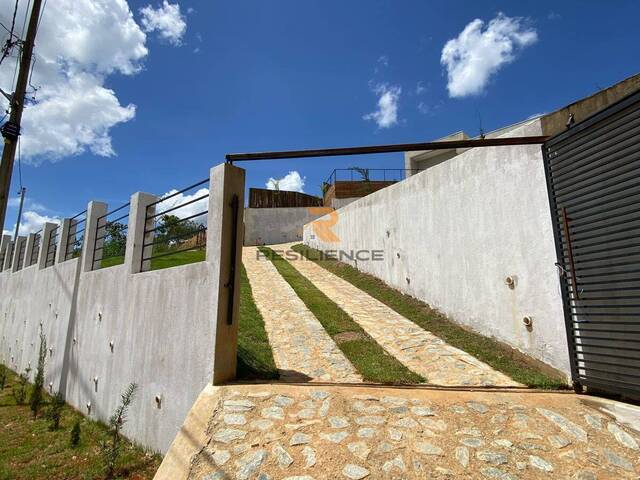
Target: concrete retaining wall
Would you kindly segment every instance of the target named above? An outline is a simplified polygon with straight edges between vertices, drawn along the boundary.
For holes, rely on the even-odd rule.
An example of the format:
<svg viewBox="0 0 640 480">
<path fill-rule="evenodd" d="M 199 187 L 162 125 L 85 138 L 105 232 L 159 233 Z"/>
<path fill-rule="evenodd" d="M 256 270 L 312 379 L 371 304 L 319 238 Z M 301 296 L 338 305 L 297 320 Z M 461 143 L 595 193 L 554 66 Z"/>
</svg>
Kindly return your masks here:
<svg viewBox="0 0 640 480">
<path fill-rule="evenodd" d="M 132 440 L 160 452 L 167 450 L 196 398 L 206 385 L 232 379 L 235 373 L 239 276 L 236 276 L 233 301 L 228 298 L 232 291 L 227 286 L 232 262 L 239 272 L 241 249 L 241 223 L 233 239 L 231 198 L 237 194 L 240 207 L 236 221 L 241 222 L 244 187 L 244 171 L 229 165 L 222 165 L 211 170 L 206 261 L 162 270 L 141 272 L 143 243 L 150 241 L 149 234 L 144 238 L 145 208 L 157 197 L 139 193 L 132 196 L 125 261 L 123 265 L 92 271 L 93 249 L 98 217 L 106 212 L 106 205 L 94 201 L 88 207 L 86 236 L 81 258 L 64 261 L 61 255 L 55 265 L 45 269 L 42 260 L 48 253 L 42 247 L 38 264 L 16 271 L 0 272 L 0 361 L 19 373 L 31 364 L 33 376 L 37 361 L 41 327 L 49 347 L 45 383 L 50 392 L 63 391 L 68 403 L 92 418 L 106 421 L 119 403 L 121 392 L 132 382 L 139 385 L 124 432 Z M 45 226 L 43 246 L 52 225 Z M 231 256 L 235 241 L 236 257 Z M 229 318 L 229 304 L 234 308 Z M 69 229 L 70 221 L 62 224 Z"/>
<path fill-rule="evenodd" d="M 248 246 L 277 244 L 298 241 L 302 241 L 303 235 L 303 225 L 320 217 L 326 213 L 328 209 L 321 207 L 293 207 L 291 208 L 249 208 L 245 209 L 244 221 L 245 225 L 244 244 Z"/>
<path fill-rule="evenodd" d="M 383 250 L 385 260 L 349 262 L 359 269 L 377 277 L 394 287 L 435 307 L 457 322 L 485 335 L 494 337 L 568 374 L 569 370 L 567 347 L 550 215 L 540 146 L 474 148 L 400 182 L 350 204 L 338 210 L 338 222 L 330 229 L 341 239 L 335 243 L 324 241 L 315 234 L 312 223 L 304 227 L 304 244 L 324 250 Z M 541 135 L 539 119 L 508 132 L 509 136 Z M 533 317 L 533 327 L 530 331 L 522 324 L 525 316 Z M 511 289 L 504 283 L 507 276 L 515 279 L 515 288 Z"/>
</svg>

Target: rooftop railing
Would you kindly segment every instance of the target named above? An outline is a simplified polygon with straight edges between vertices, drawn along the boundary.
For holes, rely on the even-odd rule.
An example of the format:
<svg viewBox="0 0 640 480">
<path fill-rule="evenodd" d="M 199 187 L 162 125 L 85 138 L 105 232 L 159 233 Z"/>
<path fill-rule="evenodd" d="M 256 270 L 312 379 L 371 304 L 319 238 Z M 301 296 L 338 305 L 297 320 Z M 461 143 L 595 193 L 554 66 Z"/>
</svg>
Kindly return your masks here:
<svg viewBox="0 0 640 480">
<path fill-rule="evenodd" d="M 48 244 L 46 246 L 47 250 L 46 251 L 45 268 L 51 267 L 55 264 L 58 245 L 58 237 L 60 230 L 60 225 L 53 228 L 50 235 Z"/>
<path fill-rule="evenodd" d="M 84 237 L 84 233 L 86 228 L 86 209 L 70 219 L 70 225 L 65 250 L 64 261 L 79 257 L 81 255 Z"/>
<path fill-rule="evenodd" d="M 29 266 L 36 264 L 39 256 L 42 237 L 42 229 L 34 234 L 34 240 L 29 260 L 28 265 Z"/>
</svg>

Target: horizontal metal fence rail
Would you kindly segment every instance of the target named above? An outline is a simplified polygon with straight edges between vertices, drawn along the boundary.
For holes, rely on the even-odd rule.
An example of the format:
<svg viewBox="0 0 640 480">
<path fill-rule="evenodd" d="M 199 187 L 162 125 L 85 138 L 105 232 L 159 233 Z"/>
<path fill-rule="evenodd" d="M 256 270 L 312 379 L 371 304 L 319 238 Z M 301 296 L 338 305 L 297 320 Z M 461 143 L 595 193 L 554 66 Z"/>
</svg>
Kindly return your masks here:
<svg viewBox="0 0 640 480">
<path fill-rule="evenodd" d="M 86 209 L 73 217 L 70 220 L 69 234 L 67 238 L 67 243 L 65 247 L 65 252 L 64 261 L 66 261 L 80 256 L 82 251 L 84 237 L 84 233 L 86 228 Z M 85 216 L 80 220 L 76 220 L 83 215 Z"/>
<path fill-rule="evenodd" d="M 561 272 L 561 283 L 573 381 L 577 387 L 585 386 L 640 398 L 640 92 L 626 98 L 548 141 L 543 149 L 558 261 Z"/>
<path fill-rule="evenodd" d="M 177 205 L 173 205 L 158 212 L 150 213 L 151 208 L 155 209 L 163 203 L 184 193 L 209 183 L 208 178 L 161 198 L 147 206 L 145 214 L 145 224 L 143 237 L 145 241 L 142 246 L 141 271 L 145 271 L 145 263 L 155 259 L 169 256 L 184 252 L 202 248 L 206 245 L 206 226 L 201 224 L 196 227 L 191 226 L 193 219 L 198 219 L 208 214 L 208 201 L 205 209 L 181 218 L 168 225 L 163 221 L 168 214 L 174 214 L 183 208 L 209 198 L 209 192 Z M 193 228 L 183 232 L 169 235 L 171 229 L 183 224 Z M 147 235 L 154 233 L 152 241 L 147 242 Z M 154 227 L 148 228 L 149 222 L 153 222 Z"/>
<path fill-rule="evenodd" d="M 515 137 L 483 139 L 475 139 L 399 144 L 394 144 L 351 147 L 282 151 L 243 153 L 234 153 L 225 155 L 227 162 L 242 161 L 267 160 L 322 157 L 388 153 L 399 153 L 412 151 L 437 150 L 460 148 L 468 148 L 523 145 L 543 144 L 549 137 L 543 136 L 530 136 L 528 137 Z"/>
<path fill-rule="evenodd" d="M 41 240 L 42 234 L 42 230 L 40 230 L 34 234 L 34 240 L 29 261 L 28 266 L 36 264 L 38 260 L 40 249 Z"/>
<path fill-rule="evenodd" d="M 126 241 L 128 230 L 129 209 L 122 215 L 122 211 L 130 207 L 130 201 L 98 218 L 96 228 L 96 236 L 94 240 L 94 244 L 92 262 L 92 270 L 94 270 L 123 263 L 126 250 Z M 109 216 L 119 214 L 116 219 L 108 220 Z M 106 266 L 103 262 L 108 261 Z M 100 252 L 99 259 L 97 253 Z"/>
<path fill-rule="evenodd" d="M 9 247 L 8 247 L 1 252 L 0 253 L 0 272 L 4 270 L 4 263 L 6 256 L 7 250 L 8 252 Z"/>
<path fill-rule="evenodd" d="M 21 270 L 23 268 L 24 264 L 24 258 L 26 250 L 26 241 L 22 241 L 20 245 L 19 252 L 18 250 L 17 270 Z"/>
<path fill-rule="evenodd" d="M 52 229 L 48 244 L 47 245 L 45 265 L 45 268 L 52 267 L 55 263 L 57 249 L 58 233 L 59 235 L 60 225 L 58 225 L 53 229 Z"/>
</svg>

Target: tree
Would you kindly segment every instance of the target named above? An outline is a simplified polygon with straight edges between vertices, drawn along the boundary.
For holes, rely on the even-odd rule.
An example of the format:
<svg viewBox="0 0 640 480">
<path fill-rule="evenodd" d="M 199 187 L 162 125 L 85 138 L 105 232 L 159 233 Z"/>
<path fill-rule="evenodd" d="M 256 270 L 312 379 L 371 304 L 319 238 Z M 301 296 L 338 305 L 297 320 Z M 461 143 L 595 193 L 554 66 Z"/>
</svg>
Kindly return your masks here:
<svg viewBox="0 0 640 480">
<path fill-rule="evenodd" d="M 112 416 L 110 417 L 109 424 L 110 441 L 101 443 L 102 454 L 105 462 L 105 471 L 107 479 L 112 479 L 114 475 L 116 465 L 120 450 L 120 443 L 121 437 L 120 432 L 127 420 L 128 409 L 133 400 L 137 386 L 135 383 L 131 383 L 121 396 L 121 402 Z"/>
<path fill-rule="evenodd" d="M 34 383 L 30 400 L 30 408 L 35 419 L 39 412 L 43 398 L 44 374 L 46 359 L 47 342 L 43 333 L 40 333 L 40 344 L 38 356 L 38 361 Z"/>
<path fill-rule="evenodd" d="M 126 247 L 126 236 L 125 231 L 128 227 L 124 224 L 117 222 L 106 224 L 105 240 L 103 247 L 103 257 L 108 258 L 120 256 L 124 256 Z"/>
<path fill-rule="evenodd" d="M 195 235 L 203 228 L 202 225 L 192 220 L 181 221 L 181 219 L 174 215 L 165 215 L 161 217 L 160 224 L 155 232 L 155 241 L 164 248 L 170 247 L 181 241 L 183 241 L 193 235 Z"/>
</svg>

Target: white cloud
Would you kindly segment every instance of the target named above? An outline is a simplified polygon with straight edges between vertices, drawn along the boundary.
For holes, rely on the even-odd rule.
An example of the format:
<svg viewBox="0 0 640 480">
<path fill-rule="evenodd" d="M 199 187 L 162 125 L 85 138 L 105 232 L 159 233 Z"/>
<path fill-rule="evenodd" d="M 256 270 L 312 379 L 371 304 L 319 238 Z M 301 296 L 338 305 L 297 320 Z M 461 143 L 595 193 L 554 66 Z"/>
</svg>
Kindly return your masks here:
<svg viewBox="0 0 640 480">
<path fill-rule="evenodd" d="M 265 185 L 269 190 L 294 191 L 304 193 L 304 188 L 306 177 L 301 177 L 298 171 L 291 171 L 285 176 L 278 179 L 272 177 L 268 179 Z"/>
<path fill-rule="evenodd" d="M 66 156 L 78 155 L 88 150 L 97 155 L 110 156 L 115 154 L 111 141 L 110 130 L 113 126 L 131 120 L 135 115 L 135 105 L 121 105 L 114 91 L 104 86 L 107 77 L 113 74 L 134 75 L 142 69 L 141 61 L 148 55 L 145 34 L 135 20 L 126 0 L 55 0 L 47 3 L 38 32 L 35 51 L 36 60 L 30 84 L 38 88 L 35 102 L 28 102 L 23 117 L 21 144 L 22 157 L 29 163 L 37 164 L 45 160 L 54 161 Z M 7 58 L 0 67 L 0 86 L 6 91 L 12 91 L 16 50 L 13 57 Z M 8 16 L 13 12 L 14 0 L 0 0 L 0 21 L 6 25 L 10 23 Z M 18 18 L 23 18 L 27 2 L 19 2 Z M 0 96 L 0 108 L 7 108 L 7 102 Z"/>
<path fill-rule="evenodd" d="M 375 121 L 379 128 L 388 128 L 397 124 L 398 120 L 398 104 L 401 93 L 401 88 L 397 86 L 390 86 L 386 84 L 379 84 L 374 88 L 374 92 L 379 96 L 377 104 L 378 106 L 377 110 L 363 116 L 363 119 Z"/>
<path fill-rule="evenodd" d="M 31 210 L 23 212 L 22 219 L 20 224 L 19 233 L 20 236 L 25 236 L 31 233 L 34 233 L 40 230 L 46 222 L 59 224 L 61 222 L 59 218 L 43 215 Z M 3 234 L 12 236 L 15 232 L 15 222 L 11 229 L 12 230 L 3 230 Z"/>
<path fill-rule="evenodd" d="M 181 193 L 156 205 L 156 213 L 160 213 L 175 207 L 204 196 L 202 199 L 168 213 L 168 215 L 174 215 L 180 218 L 186 218 L 208 210 L 208 200 L 209 188 L 201 188 L 191 194 L 187 194 Z M 207 224 L 207 215 L 205 214 L 191 219 L 192 221 L 203 224 Z M 179 190 L 173 189 L 163 195 L 163 197 L 175 194 Z"/>
<path fill-rule="evenodd" d="M 422 81 L 418 81 L 416 85 L 415 92 L 416 95 L 420 95 L 426 91 L 427 89 Z"/>
<path fill-rule="evenodd" d="M 448 41 L 443 48 L 441 56 L 441 64 L 446 67 L 448 75 L 448 82 L 447 87 L 450 97 L 461 97 L 478 94 L 482 92 L 490 79 L 502 66 L 513 61 L 517 51 L 536 42 L 538 38 L 536 30 L 524 26 L 522 18 L 507 17 L 501 12 L 483 29 L 485 24 L 481 19 L 476 19 L 469 23 L 457 37 Z"/>
<path fill-rule="evenodd" d="M 167 0 L 163 0 L 162 5 L 155 9 L 150 4 L 140 10 L 142 17 L 141 21 L 144 31 L 148 33 L 156 31 L 162 39 L 166 40 L 173 45 L 178 46 L 182 44 L 182 40 L 187 28 L 185 18 L 181 13 L 179 4 L 170 4 Z"/>
</svg>

